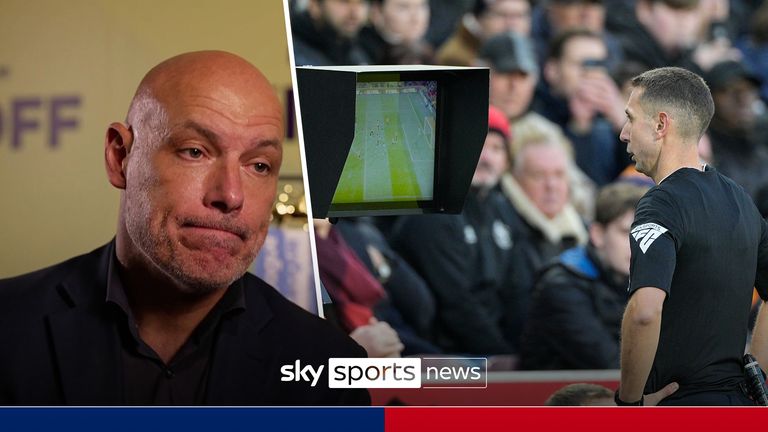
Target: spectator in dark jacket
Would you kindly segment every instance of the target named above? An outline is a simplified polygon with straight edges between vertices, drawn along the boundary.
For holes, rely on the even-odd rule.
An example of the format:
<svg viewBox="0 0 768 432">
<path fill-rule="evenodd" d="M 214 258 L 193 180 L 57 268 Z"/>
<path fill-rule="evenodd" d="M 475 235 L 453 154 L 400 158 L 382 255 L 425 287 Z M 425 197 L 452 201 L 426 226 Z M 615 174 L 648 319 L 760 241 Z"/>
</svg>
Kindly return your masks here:
<svg viewBox="0 0 768 432">
<path fill-rule="evenodd" d="M 489 130 L 462 213 L 457 215 L 435 214 L 408 216 L 399 220 L 392 232 L 392 245 L 424 278 L 436 300 L 436 321 L 435 326 L 436 342 L 445 352 L 480 355 L 513 353 L 517 351 L 517 339 L 522 328 L 523 302 L 517 300 L 511 290 L 513 277 L 509 258 L 513 247 L 512 234 L 504 216 L 511 212 L 510 205 L 497 189 L 500 176 L 508 168 L 509 160 L 506 141 L 509 137 L 509 126 L 503 114 L 492 108 L 489 114 Z"/>
<path fill-rule="evenodd" d="M 590 241 L 587 246 L 567 250 L 542 270 L 531 300 L 531 309 L 522 340 L 522 367 L 526 369 L 614 369 L 619 367 L 619 342 L 622 314 L 628 298 L 627 289 L 630 261 L 629 231 L 634 218 L 634 208 L 647 189 L 627 183 L 616 183 L 603 188 L 598 196 L 595 222 L 590 226 Z"/>
<path fill-rule="evenodd" d="M 513 262 L 515 291 L 532 292 L 535 280 L 535 273 L 552 258 L 573 246 L 586 244 L 588 237 L 586 226 L 571 202 L 571 188 L 567 177 L 572 163 L 565 146 L 556 136 L 548 133 L 527 133 L 521 136 L 515 136 L 516 150 L 510 176 L 505 175 L 501 182 L 502 190 L 511 202 L 514 209 L 509 215 L 508 222 L 513 231 L 515 246 L 513 250 Z"/>
<path fill-rule="evenodd" d="M 567 30 L 554 39 L 543 69 L 544 80 L 539 83 L 534 104 L 535 110 L 562 128 L 573 145 L 576 164 L 599 186 L 609 183 L 630 163 L 624 144 L 619 141 L 618 136 L 625 120 L 624 109 L 625 102 L 618 87 L 608 73 L 607 64 L 608 52 L 602 36 L 585 29 Z"/>
<path fill-rule="evenodd" d="M 637 0 L 634 5 L 630 2 L 611 2 L 611 11 L 606 18 L 606 28 L 619 38 L 626 59 L 642 63 L 648 69 L 669 66 L 679 66 L 700 73 L 707 70 L 718 60 L 738 58 L 738 51 L 726 40 L 705 41 L 701 39 L 711 22 L 712 14 L 704 10 L 700 0 Z"/>
<path fill-rule="evenodd" d="M 610 71 L 622 61 L 623 55 L 619 41 L 615 36 L 605 30 L 606 6 L 604 0 L 550 0 L 546 2 L 539 2 L 534 9 L 532 15 L 532 29 L 531 36 L 535 42 L 538 58 L 542 64 L 546 59 L 551 42 L 560 34 L 566 31 L 579 28 L 584 28 L 602 36 L 608 49 L 608 62 Z"/>
<path fill-rule="evenodd" d="M 718 170 L 738 183 L 755 199 L 759 190 L 768 188 L 768 118 L 765 114 L 765 107 L 759 96 L 760 80 L 739 62 L 727 61 L 715 65 L 705 77 L 711 89 L 715 107 L 715 112 L 708 131 L 711 142 L 713 161 Z"/>
<path fill-rule="evenodd" d="M 756 10 L 752 16 L 749 35 L 745 36 L 738 41 L 737 46 L 743 55 L 741 60 L 753 71 L 760 76 L 762 83 L 760 94 L 764 102 L 768 103 L 768 2 L 764 1 L 760 7 Z"/>
<path fill-rule="evenodd" d="M 427 49 L 424 37 L 426 33 L 430 17 L 429 0 L 372 0 L 370 12 L 370 25 L 363 28 L 360 33 L 360 42 L 369 55 L 374 64 L 394 64 L 399 52 L 410 52 L 423 46 Z"/>
<path fill-rule="evenodd" d="M 360 45 L 358 39 L 359 32 L 366 23 L 368 14 L 368 0 L 309 0 L 306 11 L 295 13 L 291 19 L 291 24 L 295 62 L 297 66 L 305 65 L 324 66 L 370 64 L 370 58 Z"/>
<path fill-rule="evenodd" d="M 454 33 L 437 52 L 437 60 L 440 64 L 460 66 L 471 66 L 476 58 L 483 43 L 496 35 L 507 32 L 512 32 L 525 37 L 529 36 L 531 27 L 530 0 L 476 0 L 472 11 L 464 15 L 460 24 Z"/>
<path fill-rule="evenodd" d="M 515 138 L 509 143 L 513 159 L 518 152 L 522 143 L 528 141 L 525 137 L 545 133 L 562 143 L 568 153 L 572 154 L 571 144 L 559 126 L 531 109 L 534 93 L 539 77 L 539 69 L 530 39 L 512 32 L 507 32 L 491 37 L 481 48 L 476 66 L 488 66 L 490 70 L 490 91 L 489 98 L 491 105 L 502 111 L 510 122 L 511 134 Z M 594 206 L 594 187 L 591 180 L 582 171 L 571 165 L 568 174 L 572 201 L 579 210 L 591 214 Z"/>
</svg>

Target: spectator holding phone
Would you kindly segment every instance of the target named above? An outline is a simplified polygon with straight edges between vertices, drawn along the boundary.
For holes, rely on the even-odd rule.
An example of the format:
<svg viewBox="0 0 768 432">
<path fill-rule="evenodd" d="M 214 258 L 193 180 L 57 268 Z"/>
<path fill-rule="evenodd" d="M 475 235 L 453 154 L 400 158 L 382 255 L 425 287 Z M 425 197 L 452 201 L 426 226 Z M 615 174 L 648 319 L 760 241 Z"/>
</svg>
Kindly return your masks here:
<svg viewBox="0 0 768 432">
<path fill-rule="evenodd" d="M 575 160 L 578 166 L 598 185 L 603 185 L 612 181 L 629 162 L 623 147 L 617 137 L 624 120 L 623 108 L 624 100 L 618 87 L 609 75 L 605 65 L 609 54 L 601 36 L 586 29 L 577 29 L 564 32 L 553 41 L 543 69 L 543 81 L 539 83 L 534 101 L 534 110 L 560 126 L 573 144 Z"/>
</svg>

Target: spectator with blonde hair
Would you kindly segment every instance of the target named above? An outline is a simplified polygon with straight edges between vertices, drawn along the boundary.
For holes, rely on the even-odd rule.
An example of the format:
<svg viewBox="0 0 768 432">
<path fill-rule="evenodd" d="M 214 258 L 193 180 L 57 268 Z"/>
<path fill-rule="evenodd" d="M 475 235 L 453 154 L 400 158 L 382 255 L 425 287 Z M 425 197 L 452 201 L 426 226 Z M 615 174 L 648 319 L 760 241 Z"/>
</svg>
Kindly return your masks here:
<svg viewBox="0 0 768 432">
<path fill-rule="evenodd" d="M 513 230 L 515 242 L 513 261 L 515 291 L 530 293 L 533 287 L 535 273 L 550 259 L 569 248 L 586 243 L 588 237 L 585 225 L 580 216 L 570 201 L 570 191 L 568 173 L 573 165 L 566 147 L 551 133 L 533 133 L 515 138 L 516 148 L 510 175 L 503 177 L 501 184 L 502 190 L 512 204 L 515 214 L 509 217 L 509 223 Z"/>
</svg>

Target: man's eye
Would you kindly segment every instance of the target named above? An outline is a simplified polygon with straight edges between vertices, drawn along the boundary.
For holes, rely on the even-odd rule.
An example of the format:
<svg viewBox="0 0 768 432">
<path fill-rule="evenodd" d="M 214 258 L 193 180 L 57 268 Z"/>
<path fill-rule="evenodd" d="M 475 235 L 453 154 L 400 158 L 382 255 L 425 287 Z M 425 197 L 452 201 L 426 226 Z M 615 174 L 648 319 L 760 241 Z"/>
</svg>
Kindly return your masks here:
<svg viewBox="0 0 768 432">
<path fill-rule="evenodd" d="M 259 162 L 252 165 L 255 172 L 262 173 L 268 173 L 270 170 L 269 164 Z"/>
<path fill-rule="evenodd" d="M 190 157 L 194 159 L 198 159 L 202 157 L 203 155 L 203 151 L 197 148 L 189 148 L 184 150 L 185 153 Z"/>
</svg>

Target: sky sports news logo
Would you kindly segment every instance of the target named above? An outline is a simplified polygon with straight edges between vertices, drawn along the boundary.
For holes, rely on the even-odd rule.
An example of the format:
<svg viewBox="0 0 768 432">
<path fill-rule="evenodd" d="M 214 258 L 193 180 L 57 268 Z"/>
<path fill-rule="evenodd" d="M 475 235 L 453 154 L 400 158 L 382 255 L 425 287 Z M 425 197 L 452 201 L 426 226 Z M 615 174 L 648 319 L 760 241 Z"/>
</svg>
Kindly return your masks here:
<svg viewBox="0 0 768 432">
<path fill-rule="evenodd" d="M 315 366 L 303 363 L 299 360 L 281 367 L 281 381 L 307 382 L 311 387 L 315 387 L 327 371 L 328 388 L 487 388 L 487 358 L 465 358 L 455 357 L 445 358 L 431 357 L 429 358 L 330 358 L 327 365 Z"/>
</svg>

